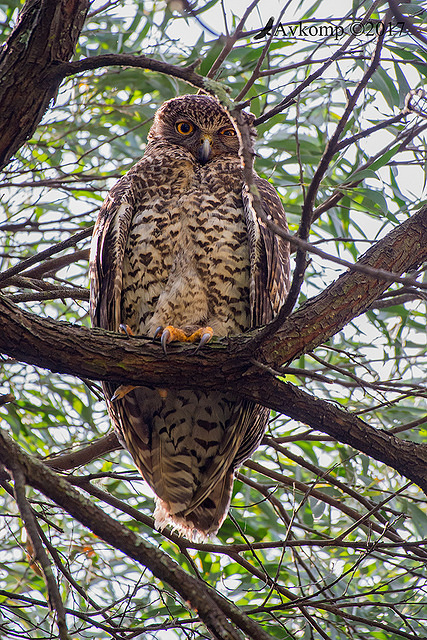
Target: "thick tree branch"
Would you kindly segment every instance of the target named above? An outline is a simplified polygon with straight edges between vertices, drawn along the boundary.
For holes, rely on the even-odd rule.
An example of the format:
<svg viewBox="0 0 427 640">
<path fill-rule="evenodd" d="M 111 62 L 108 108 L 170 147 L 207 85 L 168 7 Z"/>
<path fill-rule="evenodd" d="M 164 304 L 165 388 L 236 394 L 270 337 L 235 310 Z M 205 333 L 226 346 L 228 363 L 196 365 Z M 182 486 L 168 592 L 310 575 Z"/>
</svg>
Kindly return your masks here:
<svg viewBox="0 0 427 640">
<path fill-rule="evenodd" d="M 69 60 L 72 56 L 90 4 L 89 0 L 28 0 L 22 10 L 15 27 L 0 52 L 0 168 L 4 167 L 14 154 L 33 133 L 58 90 L 62 77 L 52 76 L 49 71 L 60 63 Z"/>
<path fill-rule="evenodd" d="M 370 306 L 389 285 L 386 281 L 361 273 L 346 272 L 323 292 L 300 307 L 279 329 L 275 335 L 268 337 L 255 354 L 251 341 L 260 330 L 214 343 L 192 358 L 186 357 L 193 349 L 184 345 L 171 348 L 169 357 L 163 356 L 160 346 L 145 337 L 130 338 L 99 329 L 89 329 L 40 317 L 23 310 L 4 298 L 0 298 L 0 349 L 13 358 L 58 372 L 114 382 L 142 383 L 155 386 L 178 386 L 182 388 L 194 386 L 195 379 L 202 386 L 220 388 L 237 381 L 252 367 L 251 357 L 276 368 L 322 343 Z M 427 259 L 427 206 L 390 233 L 366 252 L 359 263 L 399 274 Z"/>
<path fill-rule="evenodd" d="M 28 313 L 4 298 L 0 298 L 0 349 L 11 357 L 58 372 L 119 383 L 140 384 L 163 387 L 193 388 L 230 390 L 309 424 L 388 464 L 427 490 L 424 446 L 403 442 L 384 432 L 376 440 L 377 431 L 361 421 L 354 423 L 345 412 L 335 415 L 321 406 L 315 406 L 312 412 L 308 411 L 309 396 L 277 380 L 269 367 L 277 368 L 325 341 L 368 307 L 388 286 L 388 282 L 370 275 L 348 271 L 341 276 L 321 294 L 310 300 L 287 319 L 274 335 L 269 335 L 263 343 L 256 340 L 259 330 L 214 343 L 194 356 L 194 348 L 181 345 L 170 349 L 168 358 L 164 356 L 159 345 L 144 337 L 130 338 L 98 329 L 89 329 L 47 319 Z M 360 260 L 362 264 L 400 274 L 427 258 L 427 206 L 368 250 Z M 267 369 L 261 371 L 253 364 L 254 359 Z"/>
<path fill-rule="evenodd" d="M 427 494 L 427 445 L 399 439 L 392 432 L 374 428 L 356 416 L 321 399 L 315 398 L 294 385 L 284 382 L 269 371 L 261 368 L 246 375 L 241 383 L 222 385 L 222 389 L 233 391 L 250 400 L 254 400 L 334 438 L 338 441 L 347 444 L 394 469 L 403 476 L 413 481 Z M 45 463 L 50 467 L 63 470 L 74 468 L 121 447 L 114 433 L 112 432 L 106 436 L 77 451 L 50 459 Z M 198 382 L 198 386 L 205 386 Z"/>
<path fill-rule="evenodd" d="M 149 568 L 153 575 L 170 585 L 199 615 L 216 640 L 241 640 L 241 636 L 227 618 L 233 619 L 234 623 L 252 640 L 272 640 L 270 636 L 255 622 L 208 587 L 203 581 L 189 575 L 165 553 L 156 548 L 109 516 L 74 488 L 63 478 L 57 475 L 46 466 L 25 453 L 4 431 L 0 431 L 0 462 L 9 470 L 12 460 L 14 468 L 19 465 L 29 485 L 40 491 L 109 544 L 118 549 L 136 561 Z"/>
<path fill-rule="evenodd" d="M 168 75 L 183 80 L 197 88 L 207 90 L 208 83 L 205 78 L 194 71 L 194 64 L 185 67 L 181 67 L 167 63 L 141 55 L 125 54 L 106 54 L 85 58 L 81 60 L 61 64 L 51 69 L 50 74 L 53 77 L 59 79 L 79 73 L 104 67 L 119 66 L 145 69 Z"/>
</svg>

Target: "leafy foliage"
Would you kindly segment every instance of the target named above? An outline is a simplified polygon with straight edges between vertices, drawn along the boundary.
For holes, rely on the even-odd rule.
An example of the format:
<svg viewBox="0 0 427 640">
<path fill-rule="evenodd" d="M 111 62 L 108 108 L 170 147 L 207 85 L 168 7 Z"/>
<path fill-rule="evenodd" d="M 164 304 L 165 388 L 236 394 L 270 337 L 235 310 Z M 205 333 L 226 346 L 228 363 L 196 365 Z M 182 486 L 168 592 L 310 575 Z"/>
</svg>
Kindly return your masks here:
<svg viewBox="0 0 427 640">
<path fill-rule="evenodd" d="M 272 12 L 271 4 L 261 0 L 235 41 L 223 35 L 222 6 L 232 35 L 246 8 L 214 0 L 181 15 L 168 3 L 117 0 L 92 5 L 74 59 L 106 54 L 143 54 L 181 67 L 198 62 L 197 73 L 207 75 L 225 46 L 229 52 L 215 75 L 237 101 L 247 99 L 259 122 L 257 171 L 274 184 L 282 196 L 292 232 L 298 231 L 303 203 L 336 126 L 343 130 L 317 191 L 310 241 L 334 256 L 354 262 L 367 248 L 421 206 L 425 187 L 426 145 L 423 94 L 407 96 L 425 83 L 427 53 L 424 43 L 388 13 L 364 3 L 339 17 L 326 18 L 325 2 L 301 3 L 280 25 L 267 48 L 270 33 L 256 39 Z M 153 543 L 256 620 L 272 638 L 427 638 L 425 561 L 426 499 L 420 489 L 377 461 L 283 415 L 273 415 L 264 443 L 239 473 L 229 517 L 212 543 L 189 542 L 152 527 L 153 498 L 125 451 L 111 453 L 71 470 L 67 477 L 113 518 Z M 67 78 L 35 133 L 6 168 L 2 178 L 2 272 L 91 226 L 107 189 L 141 156 L 154 112 L 165 99 L 196 90 L 180 79 L 131 66 L 105 66 Z M 426 442 L 425 375 L 425 288 L 394 283 L 372 307 L 311 354 L 305 355 L 281 372 L 292 383 L 363 418 L 372 425 L 418 443 Z M 33 489 L 27 492 L 66 607 L 70 639 L 155 637 L 160 640 L 209 637 L 202 621 L 173 590 L 120 551 L 111 547 Z M 106 434 L 110 427 L 98 385 L 17 363 L 4 356 L 2 392 L 16 398 L 0 409 L 2 420 L 25 450 L 45 460 L 70 451 Z M 24 528 L 7 475 L 1 478 L 0 637 L 57 638 L 43 576 Z M 3 294 L 34 313 L 89 326 L 87 314 L 88 237 L 66 252 L 56 253 L 3 282 Z M 299 304 L 323 290 L 343 269 L 334 262 L 312 255 L 299 296 Z M 1 40 L 7 40 L 21 3 L 0 4 Z M 416 30 L 425 22 L 425 9 L 420 1 L 404 6 Z M 381 55 L 380 67 L 369 77 L 375 48 Z M 347 106 L 359 86 L 360 95 L 344 122 Z M 291 95 L 292 101 L 270 118 L 269 113 Z M 383 18 L 388 24 L 382 46 L 378 45 Z M 425 282 L 424 271 L 409 274 Z"/>
</svg>

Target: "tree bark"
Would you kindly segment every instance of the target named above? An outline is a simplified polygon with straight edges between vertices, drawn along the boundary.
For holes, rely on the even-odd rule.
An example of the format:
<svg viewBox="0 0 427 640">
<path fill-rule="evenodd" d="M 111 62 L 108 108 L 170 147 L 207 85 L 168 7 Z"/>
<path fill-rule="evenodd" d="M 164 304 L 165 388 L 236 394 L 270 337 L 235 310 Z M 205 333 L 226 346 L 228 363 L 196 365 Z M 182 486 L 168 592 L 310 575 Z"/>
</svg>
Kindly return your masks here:
<svg viewBox="0 0 427 640">
<path fill-rule="evenodd" d="M 98 329 L 90 329 L 41 317 L 23 310 L 0 295 L 0 350 L 18 360 L 55 371 L 110 382 L 181 388 L 193 388 L 195 383 L 204 388 L 223 388 L 229 384 L 244 388 L 243 377 L 251 370 L 254 358 L 264 364 L 274 367 L 287 363 L 324 342 L 370 306 L 379 295 L 388 288 L 389 282 L 364 274 L 347 271 L 319 295 L 309 300 L 287 319 L 278 331 L 254 349 L 252 339 L 257 337 L 259 330 L 211 343 L 195 355 L 193 346 L 175 345 L 169 346 L 169 356 L 165 357 L 159 345 L 144 337 L 129 337 Z M 427 206 L 392 231 L 364 254 L 358 263 L 400 274 L 427 259 Z"/>
<path fill-rule="evenodd" d="M 52 71 L 58 64 L 68 61 L 73 55 L 91 0 L 28 0 L 22 10 L 11 34 L 0 52 L 0 169 L 6 165 L 15 153 L 34 132 L 50 103 L 55 97 L 63 77 L 53 76 Z"/>
</svg>

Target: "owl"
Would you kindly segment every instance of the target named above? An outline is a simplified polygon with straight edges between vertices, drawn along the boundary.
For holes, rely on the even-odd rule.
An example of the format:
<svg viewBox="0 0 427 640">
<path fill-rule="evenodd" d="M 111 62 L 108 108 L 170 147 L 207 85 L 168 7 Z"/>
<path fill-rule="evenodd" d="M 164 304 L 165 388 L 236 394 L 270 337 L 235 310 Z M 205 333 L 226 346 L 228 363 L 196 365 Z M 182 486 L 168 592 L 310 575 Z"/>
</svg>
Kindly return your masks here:
<svg viewBox="0 0 427 640">
<path fill-rule="evenodd" d="M 214 98 L 206 95 L 186 95 L 166 101 L 156 113 L 143 157 L 112 188 L 100 210 L 92 239 L 90 265 L 91 293 L 91 319 L 94 326 L 118 332 L 124 326 L 129 334 L 159 338 L 166 352 L 174 341 L 194 342 L 197 350 L 214 336 L 220 338 L 238 334 L 272 320 L 285 300 L 289 289 L 289 244 L 275 234 L 256 216 L 244 189 L 238 137 L 228 113 Z M 141 474 L 156 495 L 155 523 L 160 529 L 168 525 L 191 539 L 204 539 L 218 532 L 229 509 L 235 469 L 255 451 L 263 436 L 269 415 L 268 409 L 228 392 L 200 390 L 196 376 L 193 389 L 137 387 L 103 384 L 107 407 L 120 440 L 130 453 Z M 275 223 L 287 230 L 286 218 L 280 199 L 271 184 L 254 173 L 253 177 L 260 194 L 263 210 Z M 245 112 L 244 117 L 254 138 L 253 115 Z"/>
</svg>

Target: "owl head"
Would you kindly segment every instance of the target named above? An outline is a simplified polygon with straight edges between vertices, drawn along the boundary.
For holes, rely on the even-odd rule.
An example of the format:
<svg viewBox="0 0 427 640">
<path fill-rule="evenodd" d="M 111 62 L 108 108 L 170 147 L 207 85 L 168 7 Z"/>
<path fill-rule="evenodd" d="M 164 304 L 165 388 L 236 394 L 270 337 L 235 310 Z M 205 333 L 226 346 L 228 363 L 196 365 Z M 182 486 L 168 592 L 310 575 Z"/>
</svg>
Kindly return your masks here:
<svg viewBox="0 0 427 640">
<path fill-rule="evenodd" d="M 227 113 L 219 103 L 212 97 L 205 95 L 185 95 L 166 101 L 156 113 L 153 125 L 148 136 L 149 141 L 164 140 L 187 149 L 200 164 L 205 164 L 217 156 L 231 155 L 238 156 L 239 150 L 239 140 L 234 126 Z M 251 127 L 251 135 L 254 139 L 257 133 L 252 125 L 255 116 L 244 112 L 244 116 Z"/>
</svg>

